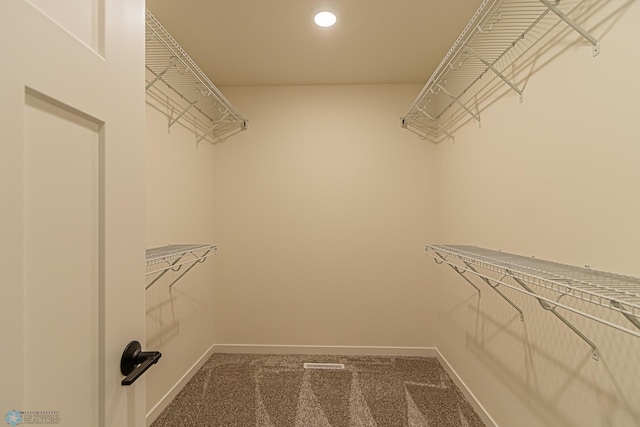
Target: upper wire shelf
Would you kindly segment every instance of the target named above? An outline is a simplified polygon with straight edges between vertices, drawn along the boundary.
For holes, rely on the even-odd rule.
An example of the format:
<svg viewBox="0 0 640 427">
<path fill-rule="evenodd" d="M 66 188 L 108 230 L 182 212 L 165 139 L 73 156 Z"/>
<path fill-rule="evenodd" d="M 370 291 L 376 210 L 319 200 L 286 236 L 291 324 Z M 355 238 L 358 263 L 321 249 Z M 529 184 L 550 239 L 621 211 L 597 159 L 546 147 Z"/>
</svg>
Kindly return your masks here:
<svg viewBox="0 0 640 427">
<path fill-rule="evenodd" d="M 473 16 L 422 89 L 407 113 L 401 119 L 401 126 L 436 144 L 447 138 L 453 139 L 453 133 L 461 120 L 468 119 L 474 120 L 480 124 L 480 109 L 476 97 L 483 88 L 481 82 L 486 74 L 500 79 L 519 95 L 522 103 L 523 89 L 513 79 L 508 70 L 515 60 L 514 55 L 507 54 L 517 45 L 524 42 L 527 35 L 551 12 L 556 15 L 593 45 L 593 56 L 598 55 L 600 47 L 599 42 L 580 26 L 568 15 L 568 11 L 560 9 L 561 0 L 484 0 Z M 566 9 L 584 0 L 562 0 L 562 4 L 568 3 Z M 532 33 L 529 39 L 541 36 Z"/>
<path fill-rule="evenodd" d="M 146 9 L 146 60 L 146 93 L 155 104 L 165 108 L 164 112 L 168 118 L 168 129 L 178 122 L 195 133 L 197 143 L 205 140 L 212 143 L 219 142 L 247 128 L 248 122 L 209 79 L 169 33 L 150 12 Z"/>
<path fill-rule="evenodd" d="M 158 274 L 147 285 L 145 289 L 147 289 L 155 283 L 166 273 L 170 270 L 176 272 L 180 271 L 184 265 L 191 264 L 169 285 L 169 289 L 181 278 L 197 264 L 205 261 L 209 256 L 216 255 L 217 251 L 217 245 L 209 244 L 184 244 L 182 245 L 171 245 L 149 249 L 146 250 L 146 254 L 147 276 Z"/>
<path fill-rule="evenodd" d="M 554 314 L 592 347 L 594 359 L 598 359 L 598 352 L 596 346 L 566 319 L 557 312 L 558 307 L 580 315 L 640 338 L 640 278 L 626 276 L 542 260 L 534 258 L 471 246 L 445 245 L 426 245 L 426 253 L 439 263 L 446 263 L 479 291 L 481 290 L 464 275 L 468 273 L 479 277 L 519 311 L 522 319 L 523 313 L 509 298 L 498 289 L 500 285 L 533 297 L 538 300 L 542 307 Z M 621 315 L 637 329 L 630 329 L 627 323 L 606 316 L 595 314 L 595 310 L 589 310 L 589 306 L 602 307 Z M 585 308 L 576 302 L 588 303 Z M 543 290 L 544 294 L 538 293 L 534 288 Z"/>
</svg>

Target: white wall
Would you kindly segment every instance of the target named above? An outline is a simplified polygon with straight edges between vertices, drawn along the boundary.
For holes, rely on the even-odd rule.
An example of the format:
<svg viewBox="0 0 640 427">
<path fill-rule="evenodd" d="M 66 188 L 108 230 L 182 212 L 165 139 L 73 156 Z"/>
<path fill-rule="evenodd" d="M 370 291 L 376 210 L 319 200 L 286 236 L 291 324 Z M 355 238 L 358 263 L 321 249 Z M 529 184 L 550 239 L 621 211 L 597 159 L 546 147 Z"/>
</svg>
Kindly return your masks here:
<svg viewBox="0 0 640 427">
<path fill-rule="evenodd" d="M 470 123 L 456 134 L 456 143 L 446 142 L 437 147 L 438 243 L 470 244 L 582 266 L 640 277 L 638 258 L 640 251 L 640 204 L 638 185 L 640 178 L 640 156 L 638 106 L 640 63 L 636 44 L 639 39 L 640 5 L 636 4 L 614 11 L 625 2 L 611 1 L 607 9 L 597 13 L 584 25 L 602 40 L 601 56 L 592 59 L 589 45 L 579 42 L 562 51 L 552 49 L 537 60 L 534 68 L 545 65 L 529 76 L 523 105 L 512 95 L 504 97 L 482 112 L 482 130 Z M 590 348 L 549 313 L 541 310 L 536 301 L 505 291 L 525 311 L 525 321 L 520 323 L 516 311 L 484 284 L 480 301 L 471 287 L 449 268 L 440 267 L 434 274 L 440 289 L 437 346 L 500 426 L 640 426 L 640 366 L 636 359 L 640 351 L 640 340 L 575 316 L 567 315 L 600 348 L 601 361 L 591 360 Z M 578 40 L 574 33 L 564 40 Z"/>
<path fill-rule="evenodd" d="M 147 103 L 146 118 L 146 154 L 147 158 L 146 183 L 146 224 L 147 247 L 152 248 L 171 244 L 194 243 L 216 243 L 213 231 L 213 146 L 205 142 L 196 146 L 194 133 L 178 125 L 171 127 L 171 133 L 167 133 L 167 117 Z M 180 271 L 167 273 L 147 290 L 147 349 L 161 351 L 163 356 L 146 377 L 147 391 L 147 410 L 151 411 L 213 344 L 213 273 L 217 260 L 215 256 L 195 266 L 169 290 L 170 283 L 190 265 L 184 265 Z M 148 284 L 157 275 L 153 275 L 146 280 Z"/>
<path fill-rule="evenodd" d="M 432 217 L 435 208 L 429 189 L 433 171 L 433 147 L 400 128 L 400 119 L 421 87 L 414 85 L 385 86 L 352 86 L 223 88 L 224 93 L 250 121 L 248 130 L 215 147 L 214 165 L 215 237 L 220 246 L 215 272 L 214 324 L 216 344 L 250 345 L 416 347 L 433 346 L 436 334 L 428 270 L 422 250 L 426 238 L 436 235 Z"/>
</svg>

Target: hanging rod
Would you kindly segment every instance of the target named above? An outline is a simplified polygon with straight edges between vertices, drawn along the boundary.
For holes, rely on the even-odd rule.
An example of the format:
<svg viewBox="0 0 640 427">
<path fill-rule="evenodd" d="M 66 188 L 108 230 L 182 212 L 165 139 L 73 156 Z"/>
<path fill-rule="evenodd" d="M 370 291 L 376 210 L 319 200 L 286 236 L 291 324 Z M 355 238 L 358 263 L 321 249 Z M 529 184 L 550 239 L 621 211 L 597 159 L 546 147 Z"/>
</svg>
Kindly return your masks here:
<svg viewBox="0 0 640 427">
<path fill-rule="evenodd" d="M 164 106 L 163 111 L 168 118 L 168 130 L 178 122 L 195 133 L 197 142 L 204 140 L 214 143 L 222 141 L 248 127 L 248 120 L 243 117 L 152 14 L 146 9 L 146 46 L 145 50 L 146 84 L 148 99 L 155 105 Z"/>
<path fill-rule="evenodd" d="M 495 290 L 500 286 L 511 289 L 534 298 L 539 302 L 542 308 L 552 313 L 591 347 L 593 359 L 599 360 L 599 353 L 595 344 L 559 313 L 559 309 L 564 309 L 636 337 L 640 338 L 640 278 L 625 276 L 573 266 L 471 246 L 445 245 L 426 245 L 426 253 L 438 263 L 451 265 L 456 272 L 471 282 L 464 274 L 468 272 L 480 278 L 487 283 Z M 629 328 L 616 321 L 609 320 L 576 307 L 576 302 L 588 303 L 587 306 L 602 307 L 619 314 L 637 329 Z M 544 290 L 551 296 L 544 296 L 535 291 L 534 287 Z M 522 311 L 507 299 L 507 301 L 519 311 L 522 317 Z M 511 279 L 515 284 L 506 281 Z"/>
<path fill-rule="evenodd" d="M 477 95 L 485 88 L 480 83 L 484 76 L 496 76 L 518 94 L 521 103 L 523 99 L 523 89 L 509 77 L 507 70 L 515 61 L 516 55 L 508 55 L 510 51 L 525 40 L 531 44 L 541 37 L 533 34 L 532 30 L 549 14 L 555 15 L 593 45 L 593 56 L 598 55 L 600 47 L 599 42 L 558 6 L 567 0 L 484 0 L 424 86 L 406 114 L 401 119 L 401 126 L 417 134 L 423 139 L 438 143 L 447 138 L 453 139 L 453 126 L 462 120 L 466 114 L 480 123 Z M 574 0 L 579 4 L 587 0 Z"/>
</svg>

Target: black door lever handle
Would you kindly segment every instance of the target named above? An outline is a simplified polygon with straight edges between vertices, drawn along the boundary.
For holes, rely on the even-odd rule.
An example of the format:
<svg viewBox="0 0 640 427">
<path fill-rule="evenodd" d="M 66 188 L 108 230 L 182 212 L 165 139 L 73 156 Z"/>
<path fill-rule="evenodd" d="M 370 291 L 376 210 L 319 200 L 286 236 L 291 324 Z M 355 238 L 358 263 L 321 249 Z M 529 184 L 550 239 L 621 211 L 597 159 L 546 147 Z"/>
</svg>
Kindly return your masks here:
<svg viewBox="0 0 640 427">
<path fill-rule="evenodd" d="M 141 351 L 141 344 L 137 341 L 131 341 L 126 347 L 122 355 L 120 367 L 122 375 L 127 376 L 122 381 L 121 385 L 130 385 L 134 382 L 147 370 L 160 359 L 162 353 L 155 351 Z"/>
</svg>

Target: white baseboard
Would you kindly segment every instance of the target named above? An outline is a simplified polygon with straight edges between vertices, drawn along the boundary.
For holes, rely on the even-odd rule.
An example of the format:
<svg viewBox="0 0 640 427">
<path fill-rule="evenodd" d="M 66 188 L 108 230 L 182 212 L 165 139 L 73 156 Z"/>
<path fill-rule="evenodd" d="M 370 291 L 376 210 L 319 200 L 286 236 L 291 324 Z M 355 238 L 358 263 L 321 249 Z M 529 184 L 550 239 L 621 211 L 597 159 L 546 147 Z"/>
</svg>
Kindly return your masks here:
<svg viewBox="0 0 640 427">
<path fill-rule="evenodd" d="M 146 425 L 150 426 L 160 414 L 164 410 L 191 379 L 201 368 L 204 364 L 213 354 L 215 345 L 212 345 L 188 370 L 178 381 L 146 415 Z"/>
<path fill-rule="evenodd" d="M 433 357 L 437 357 L 437 349 L 428 347 L 392 347 L 346 346 L 276 345 L 229 344 L 214 344 L 214 353 L 233 353 L 256 354 L 302 354 L 325 355 L 339 355 L 352 356 L 359 355 L 382 356 L 410 356 Z"/>
<path fill-rule="evenodd" d="M 437 358 L 450 377 L 465 396 L 476 412 L 485 424 L 488 427 L 498 427 L 497 423 L 492 418 L 470 390 L 454 369 L 451 366 L 441 353 L 435 348 Z"/>
</svg>

